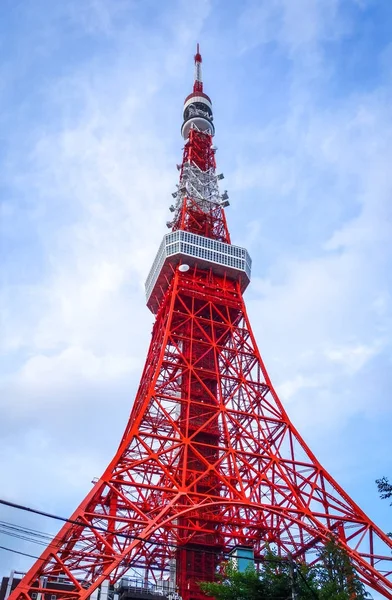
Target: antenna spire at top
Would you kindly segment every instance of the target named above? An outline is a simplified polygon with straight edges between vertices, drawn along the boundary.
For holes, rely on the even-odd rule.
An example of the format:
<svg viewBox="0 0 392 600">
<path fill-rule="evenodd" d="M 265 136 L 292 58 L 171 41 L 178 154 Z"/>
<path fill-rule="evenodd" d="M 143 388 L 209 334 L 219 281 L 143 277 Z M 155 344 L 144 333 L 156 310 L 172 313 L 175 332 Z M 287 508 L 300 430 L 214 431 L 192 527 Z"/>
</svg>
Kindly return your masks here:
<svg viewBox="0 0 392 600">
<path fill-rule="evenodd" d="M 193 91 L 196 92 L 202 92 L 203 90 L 202 74 L 201 69 L 202 58 L 200 53 L 199 44 L 198 42 L 197 44 L 196 53 L 194 57 L 195 65 L 195 73 Z"/>
</svg>

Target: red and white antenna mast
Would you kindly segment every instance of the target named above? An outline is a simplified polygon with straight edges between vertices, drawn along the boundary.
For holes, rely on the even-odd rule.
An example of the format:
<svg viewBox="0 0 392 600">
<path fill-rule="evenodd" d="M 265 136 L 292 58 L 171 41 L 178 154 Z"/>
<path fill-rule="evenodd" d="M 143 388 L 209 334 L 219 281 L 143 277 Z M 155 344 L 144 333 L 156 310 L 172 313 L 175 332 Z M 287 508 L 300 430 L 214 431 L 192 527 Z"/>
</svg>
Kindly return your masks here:
<svg viewBox="0 0 392 600">
<path fill-rule="evenodd" d="M 195 73 L 193 91 L 196 92 L 202 92 L 203 90 L 202 74 L 201 67 L 202 59 L 199 48 L 199 43 L 197 43 L 197 48 L 196 53 L 194 58 L 195 62 Z"/>
<path fill-rule="evenodd" d="M 181 133 L 185 141 L 182 164 L 178 166 L 180 171 L 180 179 L 177 190 L 172 194 L 176 201 L 169 209 L 175 214 L 172 220 L 167 222 L 167 226 L 175 231 L 181 229 L 225 242 L 230 242 L 230 237 L 223 209 L 229 205 L 227 191 L 221 193 L 218 186 L 218 180 L 223 179 L 223 174 L 217 175 L 215 171 L 216 166 L 215 157 L 216 148 L 213 144 L 213 137 L 215 133 L 212 104 L 210 97 L 204 93 L 201 71 L 202 58 L 200 52 L 198 43 L 195 58 L 195 78 L 192 92 L 185 98 L 183 112 L 183 123 L 181 129 Z"/>
</svg>

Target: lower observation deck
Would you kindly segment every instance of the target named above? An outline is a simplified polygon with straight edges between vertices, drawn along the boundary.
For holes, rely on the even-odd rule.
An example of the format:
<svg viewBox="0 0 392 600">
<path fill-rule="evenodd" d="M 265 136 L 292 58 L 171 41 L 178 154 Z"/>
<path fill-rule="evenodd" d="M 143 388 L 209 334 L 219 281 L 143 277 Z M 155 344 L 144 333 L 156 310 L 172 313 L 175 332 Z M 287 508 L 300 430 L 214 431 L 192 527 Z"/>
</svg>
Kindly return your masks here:
<svg viewBox="0 0 392 600">
<path fill-rule="evenodd" d="M 200 268 L 212 269 L 214 273 L 239 281 L 243 293 L 250 281 L 251 267 L 251 259 L 246 249 L 232 245 L 182 230 L 177 231 L 166 234 L 163 239 L 145 284 L 147 304 L 148 307 L 155 315 L 159 308 L 160 302 L 168 287 L 174 270 L 178 264 L 183 263 L 191 267 L 196 266 Z"/>
</svg>

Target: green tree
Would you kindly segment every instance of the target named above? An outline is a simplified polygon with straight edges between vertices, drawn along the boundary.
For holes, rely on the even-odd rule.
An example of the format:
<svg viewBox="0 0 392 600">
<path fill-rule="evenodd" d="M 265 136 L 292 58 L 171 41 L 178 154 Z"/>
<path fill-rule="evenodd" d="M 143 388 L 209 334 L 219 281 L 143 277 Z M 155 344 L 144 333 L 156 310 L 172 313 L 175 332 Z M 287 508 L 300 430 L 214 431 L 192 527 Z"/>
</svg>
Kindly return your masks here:
<svg viewBox="0 0 392 600">
<path fill-rule="evenodd" d="M 329 540 L 319 554 L 319 560 L 316 566 L 310 567 L 304 564 L 297 564 L 293 560 L 280 558 L 271 551 L 267 553 L 258 573 L 254 567 L 250 567 L 244 572 L 239 572 L 231 561 L 226 564 L 222 574 L 218 578 L 216 582 L 205 582 L 198 584 L 205 594 L 219 600 L 354 600 L 365 600 L 368 596 L 351 563 L 349 556 L 334 540 Z"/>
<path fill-rule="evenodd" d="M 376 480 L 376 482 L 378 489 L 379 494 L 381 499 L 388 499 L 392 498 L 392 484 L 390 484 L 388 478 L 384 477 L 381 478 Z M 392 532 L 387 533 L 388 537 L 392 537 Z"/>
<path fill-rule="evenodd" d="M 264 600 L 277 600 L 296 599 L 310 600 L 316 597 L 314 589 L 314 575 L 306 564 L 298 564 L 292 559 L 288 558 L 284 559 L 269 551 L 266 555 L 264 563 L 260 573 L 260 577 L 264 584 L 265 591 L 265 595 L 258 597 Z"/>
<path fill-rule="evenodd" d="M 392 486 L 389 482 L 388 477 L 387 479 L 385 476 L 381 478 L 376 480 L 376 482 L 380 496 L 381 499 L 388 499 L 392 497 Z"/>
<path fill-rule="evenodd" d="M 199 584 L 201 589 L 206 595 L 214 597 L 217 600 L 258 600 L 265 597 L 265 591 L 264 584 L 254 568 L 248 567 L 245 572 L 239 572 L 231 561 L 224 566 L 223 573 L 217 576 L 217 582 L 203 582 Z"/>
<path fill-rule="evenodd" d="M 294 598 L 304 600 L 312 600 L 317 597 L 313 588 L 313 575 L 306 565 L 298 565 L 293 561 L 282 559 L 269 550 L 266 555 L 259 573 L 251 566 L 243 572 L 239 572 L 232 562 L 226 563 L 222 574 L 218 576 L 217 582 L 204 582 L 199 585 L 205 594 L 213 597 L 217 600 L 290 600 Z"/>
<path fill-rule="evenodd" d="M 318 592 L 318 597 L 322 600 L 349 600 L 354 598 L 357 600 L 362 600 L 368 597 L 364 587 L 351 563 L 349 556 L 334 539 L 330 539 L 326 544 L 319 554 L 319 564 L 315 567 Z"/>
</svg>

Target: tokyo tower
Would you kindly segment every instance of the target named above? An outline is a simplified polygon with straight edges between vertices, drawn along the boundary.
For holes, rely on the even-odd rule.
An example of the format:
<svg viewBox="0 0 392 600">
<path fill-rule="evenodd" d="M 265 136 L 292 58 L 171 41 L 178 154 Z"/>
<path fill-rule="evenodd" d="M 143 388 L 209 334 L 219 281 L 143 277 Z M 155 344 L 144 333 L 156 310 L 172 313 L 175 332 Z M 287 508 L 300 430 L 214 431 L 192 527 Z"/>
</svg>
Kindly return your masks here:
<svg viewBox="0 0 392 600">
<path fill-rule="evenodd" d="M 15 589 L 10 600 L 29 600 L 33 596 L 50 600 L 50 590 L 57 581 L 64 584 L 55 594 L 62 600 L 86 600 L 101 585 L 113 585 L 128 578 L 139 578 L 149 590 L 171 598 L 176 592 L 185 600 L 202 600 L 198 582 L 213 579 L 220 561 L 237 548 L 251 549 L 256 563 L 261 560 L 268 546 L 295 560 L 317 561 L 317 549 L 333 535 L 347 552 L 362 581 L 384 597 L 392 599 L 392 542 L 363 512 L 317 460 L 291 422 L 272 385 L 253 336 L 242 295 L 250 282 L 251 260 L 247 250 L 231 243 L 224 210 L 229 205 L 227 193 L 218 190 L 223 174 L 216 174 L 212 102 L 204 91 L 201 72 L 202 59 L 197 46 L 193 91 L 185 99 L 181 132 L 185 144 L 178 183 L 170 209 L 172 217 L 146 281 L 147 306 L 155 316 L 151 342 L 134 404 L 118 451 L 96 484 Z"/>
</svg>

